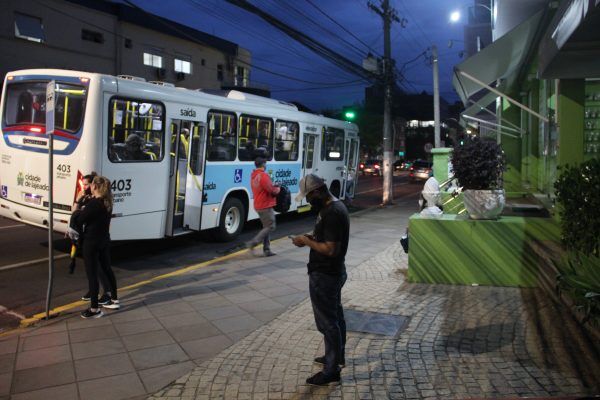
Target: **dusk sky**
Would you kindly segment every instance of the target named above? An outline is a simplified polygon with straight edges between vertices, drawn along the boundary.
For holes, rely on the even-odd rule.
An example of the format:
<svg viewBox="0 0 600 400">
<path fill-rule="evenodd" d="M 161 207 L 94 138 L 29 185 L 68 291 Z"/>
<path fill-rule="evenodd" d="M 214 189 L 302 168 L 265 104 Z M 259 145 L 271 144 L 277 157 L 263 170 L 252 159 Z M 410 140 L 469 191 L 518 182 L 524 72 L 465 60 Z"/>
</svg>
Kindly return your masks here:
<svg viewBox="0 0 600 400">
<path fill-rule="evenodd" d="M 366 84 L 356 76 L 337 67 L 257 17 L 222 0 L 129 0 L 134 4 L 150 12 L 234 42 L 252 52 L 252 65 L 287 77 L 279 76 L 253 68 L 250 81 L 271 87 L 272 97 L 289 101 L 299 101 L 316 111 L 328 108 L 336 108 L 362 101 Z M 462 8 L 463 14 L 470 3 L 462 0 L 390 0 L 400 19 L 406 20 L 404 29 L 399 23 L 394 23 L 391 31 L 392 53 L 398 70 L 403 70 L 406 79 L 399 84 L 407 91 L 414 93 L 425 91 L 431 93 L 433 86 L 432 69 L 425 57 L 419 55 L 434 43 L 438 46 L 440 64 L 440 93 L 449 103 L 458 99 L 451 85 L 452 66 L 461 61 L 458 54 L 463 50 L 463 21 L 453 25 L 449 21 L 449 12 Z M 369 51 L 379 56 L 383 56 L 383 30 L 381 17 L 367 7 L 367 0 L 250 0 L 253 4 L 354 62 L 360 64 Z M 353 35 L 345 31 L 322 13 L 328 15 Z M 454 43 L 451 49 L 447 44 L 452 38 Z M 413 60 L 403 68 L 404 63 Z"/>
</svg>

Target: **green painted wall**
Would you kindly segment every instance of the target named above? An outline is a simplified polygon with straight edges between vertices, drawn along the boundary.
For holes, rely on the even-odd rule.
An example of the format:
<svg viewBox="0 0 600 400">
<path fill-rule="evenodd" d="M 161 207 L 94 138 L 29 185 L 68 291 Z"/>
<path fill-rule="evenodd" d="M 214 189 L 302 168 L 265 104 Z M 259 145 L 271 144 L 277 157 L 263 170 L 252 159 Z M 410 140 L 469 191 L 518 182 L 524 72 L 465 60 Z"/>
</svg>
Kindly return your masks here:
<svg viewBox="0 0 600 400">
<path fill-rule="evenodd" d="M 583 161 L 584 147 L 584 111 L 585 89 L 585 81 L 582 79 L 574 79 L 570 80 L 562 79 L 559 84 L 558 105 L 559 143 L 558 164 L 560 165 L 581 163 Z"/>
<path fill-rule="evenodd" d="M 528 162 L 527 175 L 527 179 L 531 188 L 536 188 L 539 184 L 538 180 L 539 174 L 538 169 L 540 165 L 539 154 L 539 119 L 531 114 L 527 114 L 527 118 L 528 124 L 525 128 L 527 131 L 528 140 L 527 153 L 524 154 L 524 159 L 527 164 Z M 529 83 L 528 87 L 529 93 L 529 107 L 534 110 L 539 111 L 539 81 L 536 79 L 532 79 Z"/>
<path fill-rule="evenodd" d="M 538 265 L 537 257 L 529 250 L 528 243 L 533 240 L 559 240 L 560 230 L 554 219 L 544 218 L 503 217 L 496 221 L 470 220 L 464 215 L 444 215 L 439 219 L 425 219 L 416 214 L 409 219 L 409 262 L 408 277 L 410 282 L 453 284 L 533 287 L 537 285 Z"/>
<path fill-rule="evenodd" d="M 501 144 L 506 156 L 508 170 L 504 173 L 504 187 L 506 191 L 514 192 L 522 190 L 521 165 L 522 164 L 521 143 L 521 139 L 503 134 L 501 138 Z M 521 108 L 513 105 L 503 98 L 501 114 L 504 125 L 507 121 L 518 126 L 521 126 Z"/>
</svg>

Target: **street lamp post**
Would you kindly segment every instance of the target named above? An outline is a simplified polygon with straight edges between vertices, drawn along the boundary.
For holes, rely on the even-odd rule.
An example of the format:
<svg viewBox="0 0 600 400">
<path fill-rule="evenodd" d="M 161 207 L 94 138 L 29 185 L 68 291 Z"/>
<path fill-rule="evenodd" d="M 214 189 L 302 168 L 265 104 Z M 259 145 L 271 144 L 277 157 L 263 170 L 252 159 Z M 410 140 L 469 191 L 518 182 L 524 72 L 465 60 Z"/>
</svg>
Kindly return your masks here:
<svg viewBox="0 0 600 400">
<path fill-rule="evenodd" d="M 440 127 L 440 117 L 439 94 L 439 85 L 438 62 L 438 57 L 437 46 L 433 44 L 432 49 L 433 84 L 434 96 L 434 144 L 435 148 L 441 147 L 441 141 L 440 136 L 441 132 Z"/>
</svg>

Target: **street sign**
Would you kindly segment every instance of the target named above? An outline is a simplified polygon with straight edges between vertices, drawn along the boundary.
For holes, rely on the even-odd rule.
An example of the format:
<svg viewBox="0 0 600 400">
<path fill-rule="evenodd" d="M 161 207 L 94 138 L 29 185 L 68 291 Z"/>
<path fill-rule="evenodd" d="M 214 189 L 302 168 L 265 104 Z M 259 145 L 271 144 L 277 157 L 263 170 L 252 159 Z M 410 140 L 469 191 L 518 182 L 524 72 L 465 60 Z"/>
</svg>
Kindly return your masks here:
<svg viewBox="0 0 600 400">
<path fill-rule="evenodd" d="M 54 123 L 55 95 L 55 81 L 53 80 L 47 84 L 46 91 L 46 102 L 45 106 L 46 110 L 46 134 L 52 134 L 54 130 Z"/>
</svg>

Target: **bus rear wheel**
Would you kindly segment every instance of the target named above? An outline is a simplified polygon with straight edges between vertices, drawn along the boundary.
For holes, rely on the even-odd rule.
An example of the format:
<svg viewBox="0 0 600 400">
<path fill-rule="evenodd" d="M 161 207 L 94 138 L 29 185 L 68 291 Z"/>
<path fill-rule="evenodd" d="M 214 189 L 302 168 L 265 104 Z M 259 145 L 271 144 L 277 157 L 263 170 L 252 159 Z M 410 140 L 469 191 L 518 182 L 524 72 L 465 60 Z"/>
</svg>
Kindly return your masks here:
<svg viewBox="0 0 600 400">
<path fill-rule="evenodd" d="M 217 236 L 220 241 L 231 241 L 237 237 L 241 232 L 244 226 L 244 221 L 246 214 L 245 208 L 242 202 L 238 199 L 234 197 L 230 197 L 226 201 L 223 206 L 219 220 L 219 225 L 217 229 Z"/>
</svg>

